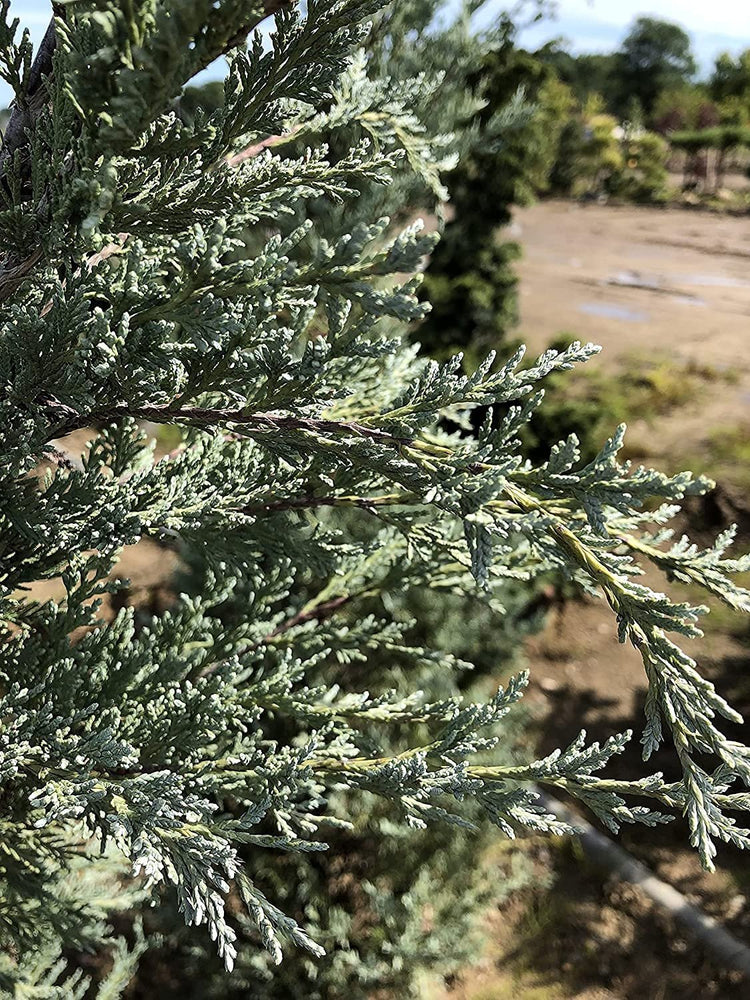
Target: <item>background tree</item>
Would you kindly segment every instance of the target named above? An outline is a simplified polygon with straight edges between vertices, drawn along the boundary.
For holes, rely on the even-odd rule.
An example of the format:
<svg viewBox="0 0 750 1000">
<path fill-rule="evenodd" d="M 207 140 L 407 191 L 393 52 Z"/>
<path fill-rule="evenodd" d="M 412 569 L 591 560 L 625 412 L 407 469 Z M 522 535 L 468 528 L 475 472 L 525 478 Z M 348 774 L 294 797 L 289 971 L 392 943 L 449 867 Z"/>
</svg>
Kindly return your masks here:
<svg viewBox="0 0 750 1000">
<path fill-rule="evenodd" d="M 569 87 L 577 103 L 582 107 L 594 95 L 601 96 L 608 110 L 613 110 L 620 99 L 621 85 L 618 77 L 619 61 L 617 53 L 587 53 L 573 54 L 566 50 L 564 40 L 557 40 L 544 45 L 537 53 L 538 58 L 552 66 L 559 79 Z"/>
<path fill-rule="evenodd" d="M 686 129 L 704 129 L 719 125 L 720 117 L 719 109 L 703 85 L 664 90 L 657 98 L 652 113 L 653 128 L 662 135 Z"/>
<path fill-rule="evenodd" d="M 498 349 L 517 322 L 517 279 L 514 265 L 521 251 L 516 243 L 504 239 L 503 229 L 511 222 L 513 207 L 527 204 L 548 188 L 550 172 L 557 156 L 557 143 L 573 104 L 569 89 L 557 79 L 551 67 L 516 44 L 516 27 L 509 17 L 502 18 L 498 39 L 471 74 L 468 81 L 484 103 L 470 124 L 477 129 L 474 143 L 465 151 L 457 168 L 446 176 L 453 213 L 426 270 L 424 292 L 433 309 L 416 334 L 424 348 L 439 358 L 459 349 L 466 352 L 470 368 L 487 349 Z M 528 106 L 517 108 L 514 122 L 502 118 L 521 96 Z"/>
<path fill-rule="evenodd" d="M 618 85 L 620 89 L 619 106 L 624 112 L 628 100 L 634 97 L 639 100 L 647 116 L 651 117 L 658 95 L 664 90 L 681 86 L 688 82 L 695 74 L 697 67 L 692 51 L 689 35 L 679 25 L 651 17 L 640 17 L 635 21 L 617 54 Z"/>
<path fill-rule="evenodd" d="M 709 90 L 713 99 L 718 102 L 723 102 L 730 98 L 734 98 L 746 101 L 750 98 L 750 50 L 747 50 L 734 57 L 727 53 L 722 53 L 717 57 L 712 74 L 709 81 Z"/>
</svg>

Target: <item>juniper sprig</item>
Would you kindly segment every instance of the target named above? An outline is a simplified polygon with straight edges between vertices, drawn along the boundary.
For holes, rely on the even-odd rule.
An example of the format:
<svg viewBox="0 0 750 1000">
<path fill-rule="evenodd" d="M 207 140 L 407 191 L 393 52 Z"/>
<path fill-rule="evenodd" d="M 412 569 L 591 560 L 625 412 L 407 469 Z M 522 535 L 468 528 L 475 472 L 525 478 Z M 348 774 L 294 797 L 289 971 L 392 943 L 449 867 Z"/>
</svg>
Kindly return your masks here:
<svg viewBox="0 0 750 1000">
<path fill-rule="evenodd" d="M 726 559 L 727 534 L 706 552 L 647 529 L 674 516 L 680 500 L 710 487 L 687 473 L 672 477 L 619 461 L 622 429 L 582 468 L 574 437 L 560 443 L 538 468 L 523 459 L 518 433 L 540 401 L 543 379 L 587 360 L 598 349 L 580 343 L 525 364 L 523 351 L 501 364 L 491 355 L 470 375 L 456 356 L 443 365 L 423 359 L 398 334 L 428 308 L 417 299 L 420 271 L 436 240 L 417 223 L 395 230 L 387 218 L 347 219 L 347 205 L 410 171 L 437 196 L 450 137 L 433 138 L 408 107 L 423 80 L 385 93 L 367 80 L 367 59 L 359 51 L 382 0 L 308 0 L 304 16 L 285 3 L 86 0 L 61 7 L 44 103 L 27 120 L 23 141 L 5 158 L 0 191 L 0 403 L 1 821 L 6 831 L 0 925 L 6 940 L 62 937 L 95 911 L 63 890 L 71 866 L 117 855 L 147 887 L 172 886 L 186 923 L 205 924 L 229 968 L 237 935 L 226 904 L 232 886 L 275 961 L 285 939 L 318 955 L 320 946 L 250 880 L 239 851 L 325 851 L 326 830 L 348 823 L 342 791 L 379 795 L 409 824 L 468 823 L 462 803 L 470 800 L 503 831 L 564 829 L 535 796 L 536 784 L 566 789 L 615 831 L 624 822 L 651 825 L 683 812 L 704 864 L 710 868 L 718 839 L 746 848 L 750 835 L 731 815 L 750 807 L 750 750 L 724 736 L 718 720 L 739 718 L 673 638 L 697 636 L 704 608 L 676 602 L 638 582 L 641 559 L 742 609 L 749 597 L 730 577 L 748 568 L 747 558 Z M 376 665 L 386 660 L 458 670 L 450 655 L 409 644 L 409 623 L 389 613 L 390 595 L 422 590 L 476 595 L 501 616 L 506 583 L 533 580 L 554 567 L 608 600 L 622 640 L 640 651 L 648 683 L 644 756 L 671 738 L 681 765 L 682 780 L 668 783 L 658 773 L 615 782 L 599 774 L 631 734 L 587 746 L 584 736 L 543 760 L 508 764 L 493 757 L 499 722 L 519 699 L 526 679 L 520 675 L 483 705 L 381 689 Z M 188 582 L 162 615 L 118 604 L 120 554 L 145 539 L 176 552 Z M 230 63 L 222 109 L 186 124 L 172 104 L 196 72 L 227 51 Z M 16 42 L 5 1 L 0 22 L 0 72 L 23 104 L 32 76 L 29 38 Z M 153 426 L 178 428 L 179 444 L 164 456 L 155 451 Z M 474 410 L 505 414 L 472 436 L 463 429 Z M 270 40 L 244 38 L 270 11 L 276 19 Z M 36 599 L 36 584 L 59 580 L 59 600 Z M 89 441 L 80 460 L 65 437 L 85 430 Z M 344 203 L 333 232 L 320 200 Z M 337 143 L 326 149 L 319 137 L 342 121 Z"/>
</svg>

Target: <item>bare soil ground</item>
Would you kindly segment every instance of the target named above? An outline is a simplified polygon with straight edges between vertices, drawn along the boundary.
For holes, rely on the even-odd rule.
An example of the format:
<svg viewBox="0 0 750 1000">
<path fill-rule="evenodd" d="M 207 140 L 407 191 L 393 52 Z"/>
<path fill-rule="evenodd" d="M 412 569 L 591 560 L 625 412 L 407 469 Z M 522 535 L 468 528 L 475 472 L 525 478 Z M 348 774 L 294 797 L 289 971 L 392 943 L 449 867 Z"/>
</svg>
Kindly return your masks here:
<svg viewBox="0 0 750 1000">
<path fill-rule="evenodd" d="M 629 433 L 642 442 L 650 464 L 675 468 L 682 459 L 702 455 L 711 466 L 710 435 L 718 426 L 750 425 L 750 221 L 740 218 L 687 211 L 591 206 L 584 208 L 561 202 L 547 202 L 518 213 L 515 225 L 525 253 L 520 266 L 522 334 L 532 350 L 540 350 L 563 329 L 602 344 L 604 352 L 591 363 L 616 370 L 632 352 L 668 352 L 678 364 L 684 360 L 731 370 L 734 378 L 702 385 L 700 400 L 630 429 Z M 641 663 L 634 650 L 617 642 L 609 609 L 603 605 L 569 603 L 562 614 L 550 619 L 544 632 L 529 642 L 529 653 L 544 700 L 554 703 L 555 734 L 545 727 L 550 739 L 584 724 L 597 732 L 610 723 L 637 728 L 645 685 Z M 733 635 L 724 616 L 714 628 L 692 650 L 726 693 L 747 701 L 748 693 L 739 682 L 750 665 L 750 650 Z M 648 582 L 663 588 L 664 582 L 656 574 Z M 562 692 L 576 695 L 574 706 Z"/>
<path fill-rule="evenodd" d="M 719 385 L 716 392 L 658 423 L 658 436 L 645 426 L 632 426 L 630 435 L 649 444 L 648 454 L 671 454 L 675 444 L 699 445 L 712 428 L 750 418 L 750 223 L 748 219 L 695 211 L 601 206 L 549 201 L 518 212 L 511 232 L 524 248 L 520 266 L 521 337 L 533 353 L 543 350 L 554 336 L 565 331 L 603 346 L 603 354 L 592 363 L 612 371 L 632 353 L 671 352 L 677 362 L 707 364 L 736 375 L 734 386 Z"/>
<path fill-rule="evenodd" d="M 631 447 L 647 456 L 650 464 L 673 469 L 682 458 L 711 457 L 711 433 L 718 427 L 750 426 L 750 220 L 698 212 L 546 202 L 517 213 L 511 235 L 521 243 L 521 337 L 536 354 L 563 331 L 601 344 L 605 351 L 594 363 L 615 374 L 631 354 L 667 353 L 679 364 L 710 365 L 733 376 L 707 384 L 688 406 L 631 427 Z M 596 998 L 748 997 L 750 984 L 725 973 L 634 888 L 608 882 L 606 873 L 594 870 L 569 847 L 552 849 L 539 863 L 557 881 L 493 918 L 487 961 L 465 975 L 448 995 L 468 1000 Z M 641 725 L 645 683 L 641 661 L 634 650 L 617 642 L 611 611 L 601 602 L 569 602 L 527 646 L 541 750 L 548 753 L 586 727 L 593 739 Z M 750 942 L 750 859 L 729 847 L 720 852 L 717 874 L 706 876 L 689 847 L 683 824 L 656 831 L 637 829 L 623 835 L 624 846 L 746 942 Z M 723 615 L 694 652 L 706 673 L 748 718 L 750 647 L 737 633 L 736 622 Z M 613 769 L 621 777 L 642 773 L 637 744 Z M 648 765 L 677 775 L 668 748 Z M 665 585 L 655 574 L 647 581 L 662 590 Z"/>
</svg>

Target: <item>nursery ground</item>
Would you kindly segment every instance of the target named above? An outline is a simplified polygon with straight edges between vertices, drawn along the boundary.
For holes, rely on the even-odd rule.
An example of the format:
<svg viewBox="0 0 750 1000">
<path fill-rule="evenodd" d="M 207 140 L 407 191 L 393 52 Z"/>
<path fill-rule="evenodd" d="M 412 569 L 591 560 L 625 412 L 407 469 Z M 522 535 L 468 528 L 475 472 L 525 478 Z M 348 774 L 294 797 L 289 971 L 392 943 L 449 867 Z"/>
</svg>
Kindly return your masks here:
<svg viewBox="0 0 750 1000">
<path fill-rule="evenodd" d="M 631 408 L 628 455 L 672 471 L 686 466 L 712 475 L 720 484 L 716 496 L 693 506 L 684 527 L 704 542 L 730 520 L 740 521 L 743 550 L 750 544 L 750 227 L 747 219 L 700 212 L 573 204 L 551 201 L 517 212 L 511 234 L 521 245 L 521 337 L 537 353 L 563 332 L 602 344 L 604 353 L 592 362 L 592 375 L 614 395 L 636 386 L 645 362 L 659 363 L 659 376 L 638 401 L 619 398 L 616 409 Z M 487 959 L 456 982 L 447 995 L 464 1000 L 670 997 L 747 997 L 750 986 L 722 972 L 635 888 L 608 881 L 606 873 L 591 868 L 569 844 L 531 848 L 542 871 L 556 881 L 490 918 Z M 610 609 L 602 604 L 567 602 L 549 616 L 545 630 L 527 643 L 541 751 L 562 745 L 584 725 L 594 739 L 641 725 L 645 680 L 638 655 L 616 641 Z M 732 849 L 721 850 L 717 874 L 706 876 L 689 847 L 683 825 L 656 831 L 635 829 L 622 836 L 627 848 L 750 945 L 750 859 Z M 721 691 L 750 716 L 750 630 L 738 615 L 716 608 L 708 620 L 706 641 L 692 649 Z M 616 766 L 617 774 L 635 776 L 642 767 L 636 745 Z M 670 752 L 651 762 L 654 769 L 673 769 Z M 647 582 L 663 587 L 656 574 Z"/>
</svg>

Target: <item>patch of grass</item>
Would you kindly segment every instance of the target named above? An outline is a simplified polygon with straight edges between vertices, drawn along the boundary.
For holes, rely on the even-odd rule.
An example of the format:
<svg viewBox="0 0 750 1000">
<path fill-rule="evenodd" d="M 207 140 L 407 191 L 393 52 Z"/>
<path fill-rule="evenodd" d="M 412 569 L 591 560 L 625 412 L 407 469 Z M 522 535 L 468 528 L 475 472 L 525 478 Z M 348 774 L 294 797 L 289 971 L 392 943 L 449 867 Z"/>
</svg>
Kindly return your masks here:
<svg viewBox="0 0 750 1000">
<path fill-rule="evenodd" d="M 526 952 L 532 956 L 538 953 L 545 953 L 548 949 L 550 937 L 556 935 L 561 927 L 566 926 L 570 921 L 573 905 L 572 901 L 560 894 L 553 891 L 533 897 L 518 928 L 519 952 Z"/>
<path fill-rule="evenodd" d="M 156 447 L 157 455 L 163 455 L 168 453 L 175 449 L 182 443 L 183 435 L 179 426 L 175 425 L 158 425 L 155 429 Z"/>
<path fill-rule="evenodd" d="M 477 990 L 470 993 L 468 1000 L 522 1000 L 562 1000 L 566 995 L 558 984 L 546 983 L 536 983 L 515 977 L 503 977 L 500 981 L 484 986 Z"/>
<path fill-rule="evenodd" d="M 735 425 L 717 426 L 709 431 L 703 441 L 681 453 L 673 455 L 664 463 L 668 472 L 686 468 L 697 470 L 715 481 L 718 488 L 714 496 L 718 498 L 717 508 L 725 524 L 736 523 L 740 529 L 734 546 L 737 553 L 750 550 L 750 422 L 744 421 Z M 750 587 L 750 576 L 742 581 L 743 586 Z M 697 528 L 701 528 L 701 515 L 699 510 Z"/>
<path fill-rule="evenodd" d="M 750 424 L 744 423 L 739 425 L 715 428 L 707 438 L 706 453 L 709 474 L 718 481 L 750 493 Z"/>
<path fill-rule="evenodd" d="M 729 635 L 739 640 L 746 641 L 750 634 L 750 627 L 747 614 L 736 610 L 716 600 L 711 600 L 710 605 L 710 614 L 702 621 L 701 626 L 705 632 Z M 746 588 L 750 587 L 750 574 L 737 574 L 733 578 L 738 585 Z M 705 591 L 701 591 L 700 598 L 701 603 L 707 603 Z M 740 550 L 744 551 L 746 546 L 742 545 Z"/>
</svg>

